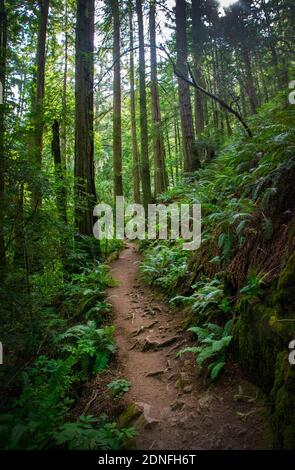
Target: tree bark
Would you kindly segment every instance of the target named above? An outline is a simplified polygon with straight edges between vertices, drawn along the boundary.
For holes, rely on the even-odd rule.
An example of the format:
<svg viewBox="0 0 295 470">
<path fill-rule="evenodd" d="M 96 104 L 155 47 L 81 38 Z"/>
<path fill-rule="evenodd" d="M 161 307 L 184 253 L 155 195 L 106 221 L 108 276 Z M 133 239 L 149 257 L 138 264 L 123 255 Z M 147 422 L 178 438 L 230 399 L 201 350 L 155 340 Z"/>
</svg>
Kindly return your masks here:
<svg viewBox="0 0 295 470">
<path fill-rule="evenodd" d="M 147 215 L 148 204 L 151 202 L 151 194 L 150 171 L 148 149 L 148 135 L 147 112 L 146 86 L 145 71 L 145 57 L 144 34 L 143 22 L 142 5 L 142 0 L 136 0 L 136 7 L 138 22 L 139 46 L 139 81 L 140 103 L 140 118 L 141 140 L 141 178 L 142 182 L 143 204 Z"/>
<path fill-rule="evenodd" d="M 93 114 L 93 86 L 94 64 L 94 0 L 77 0 L 76 48 L 76 60 L 75 115 L 75 168 L 74 172 L 75 178 L 75 219 L 77 228 L 80 234 L 85 235 L 92 235 L 93 225 L 93 209 L 96 198 L 94 166 Z"/>
<path fill-rule="evenodd" d="M 67 164 L 67 90 L 68 68 L 68 9 L 68 0 L 66 0 L 65 5 L 65 34 L 64 41 L 65 39 L 64 50 L 64 66 L 63 81 L 62 104 L 62 117 L 60 129 L 60 139 L 61 153 L 62 163 L 65 171 Z"/>
<path fill-rule="evenodd" d="M 194 168 L 194 150 L 193 148 L 195 144 L 193 123 L 191 102 L 189 84 L 179 77 L 178 78 L 178 87 L 182 135 L 182 141 L 184 157 L 184 171 L 187 175 L 192 172 Z M 186 23 L 186 4 L 185 0 L 176 0 L 176 39 L 177 61 L 177 69 L 183 77 L 188 77 L 187 68 L 187 46 Z"/>
<path fill-rule="evenodd" d="M 43 107 L 45 88 L 45 75 L 46 55 L 45 51 L 46 47 L 46 41 L 49 5 L 49 0 L 41 0 L 40 2 L 38 36 L 37 46 L 36 65 L 37 72 L 36 75 L 36 88 L 33 103 L 33 137 L 32 142 L 33 146 L 32 151 L 33 159 L 37 172 L 41 171 L 43 142 L 43 129 L 44 125 L 43 118 Z M 33 188 L 32 195 L 33 203 L 33 207 L 40 206 L 42 197 L 41 190 L 39 183 L 35 183 Z"/>
<path fill-rule="evenodd" d="M 61 161 L 60 166 L 61 176 L 64 184 L 63 191 L 63 210 L 61 216 L 65 223 L 67 223 L 67 190 L 65 182 L 65 178 L 67 169 L 67 91 L 68 69 L 68 0 L 65 0 L 65 33 L 64 56 L 64 66 L 63 81 L 62 104 L 62 116 L 60 128 L 60 143 Z"/>
<path fill-rule="evenodd" d="M 247 47 L 243 46 L 242 47 L 242 56 L 245 68 L 246 80 L 246 86 L 247 94 L 249 99 L 251 112 L 252 114 L 256 114 L 257 112 L 258 100 L 254 83 L 251 64 L 250 56 Z"/>
<path fill-rule="evenodd" d="M 196 81 L 201 84 L 203 83 L 201 69 L 201 64 L 203 52 L 203 26 L 201 16 L 200 0 L 192 0 L 192 34 L 193 50 L 195 73 Z M 204 107 L 203 102 L 205 98 L 196 88 L 194 97 L 195 103 L 195 118 L 196 134 L 198 135 L 204 131 Z"/>
<path fill-rule="evenodd" d="M 120 49 L 120 17 L 118 0 L 111 0 L 113 23 L 113 60 L 114 64 L 113 85 L 113 162 L 114 184 L 114 197 L 123 195 L 122 168 L 122 143 L 121 124 L 122 120 L 121 115 L 121 72 Z"/>
<path fill-rule="evenodd" d="M 66 224 L 67 222 L 67 216 L 66 193 L 66 187 L 64 177 L 64 171 L 62 161 L 60 141 L 60 128 L 59 123 L 56 119 L 52 126 L 52 153 L 54 161 L 55 171 L 56 187 L 57 185 L 56 196 L 56 202 L 59 215 L 61 220 Z"/>
<path fill-rule="evenodd" d="M 153 136 L 154 171 L 154 191 L 155 197 L 167 189 L 167 175 L 165 163 L 165 148 L 163 138 L 163 132 L 161 128 L 161 117 L 159 91 L 157 73 L 156 25 L 156 11 L 155 0 L 151 0 L 150 4 L 149 17 L 150 39 L 150 49 L 151 71 L 151 98 L 152 114 Z"/>
<path fill-rule="evenodd" d="M 6 70 L 6 61 L 7 39 L 7 17 L 5 9 L 4 0 L 0 0 L 0 84 L 1 88 L 0 119 L 0 271 L 1 269 L 0 276 L 2 278 L 1 272 L 5 266 L 6 262 L 4 231 L 3 223 L 4 221 L 4 209 L 5 205 L 4 201 L 5 191 L 5 182 L 4 178 L 6 165 L 5 162 L 4 137 L 5 127 L 4 119 L 5 114 L 5 92 Z"/>
<path fill-rule="evenodd" d="M 132 147 L 133 161 L 133 195 L 135 203 L 140 203 L 140 160 L 137 137 L 136 116 L 135 91 L 134 63 L 134 50 L 133 52 L 134 45 L 133 22 L 132 14 L 132 10 L 130 10 L 129 15 L 130 41 L 130 104 L 131 126 Z"/>
</svg>

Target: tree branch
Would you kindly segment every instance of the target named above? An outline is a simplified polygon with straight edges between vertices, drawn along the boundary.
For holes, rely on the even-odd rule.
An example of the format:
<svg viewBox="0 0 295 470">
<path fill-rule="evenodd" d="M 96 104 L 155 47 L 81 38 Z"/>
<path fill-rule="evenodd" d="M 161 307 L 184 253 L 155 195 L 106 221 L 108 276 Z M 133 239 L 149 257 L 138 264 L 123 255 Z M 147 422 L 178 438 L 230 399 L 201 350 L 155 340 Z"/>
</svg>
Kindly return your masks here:
<svg viewBox="0 0 295 470">
<path fill-rule="evenodd" d="M 169 60 L 173 67 L 174 73 L 177 77 L 181 79 L 193 87 L 213 100 L 219 103 L 221 107 L 225 109 L 229 112 L 235 116 L 242 125 L 246 131 L 249 137 L 253 137 L 252 132 L 247 124 L 244 120 L 240 113 L 235 110 L 223 100 L 205 89 L 197 83 L 189 63 L 187 63 L 189 74 L 191 79 L 188 78 L 180 72 L 177 68 L 175 63 L 171 57 L 168 51 L 161 44 L 160 48 L 167 56 Z"/>
</svg>

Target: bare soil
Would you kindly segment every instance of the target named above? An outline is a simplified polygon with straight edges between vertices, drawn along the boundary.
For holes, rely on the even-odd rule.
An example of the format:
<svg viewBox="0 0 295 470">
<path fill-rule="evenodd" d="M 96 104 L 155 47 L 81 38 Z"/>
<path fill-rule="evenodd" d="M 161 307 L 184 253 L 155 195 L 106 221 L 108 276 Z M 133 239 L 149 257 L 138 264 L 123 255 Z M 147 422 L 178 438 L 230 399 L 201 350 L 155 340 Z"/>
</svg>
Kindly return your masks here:
<svg viewBox="0 0 295 470">
<path fill-rule="evenodd" d="M 267 422 L 267 408 L 257 389 L 244 378 L 236 364 L 228 364 L 226 370 L 214 386 L 197 373 L 194 355 L 187 353 L 180 358 L 175 355 L 180 348 L 193 342 L 191 336 L 183 330 L 183 313 L 175 310 L 166 302 L 157 290 L 146 286 L 140 278 L 139 271 L 140 255 L 133 244 L 127 244 L 117 260 L 111 264 L 111 273 L 118 285 L 108 290 L 108 301 L 113 305 L 116 341 L 118 350 L 115 376 L 129 380 L 132 384 L 128 393 L 117 407 L 117 413 L 130 404 L 139 412 L 129 416 L 128 425 L 133 425 L 138 430 L 135 447 L 142 450 L 155 449 L 196 450 L 207 449 L 268 449 L 270 440 Z M 238 385 L 242 387 L 242 396 L 237 397 Z M 90 409 L 98 407 L 93 398 Z"/>
</svg>

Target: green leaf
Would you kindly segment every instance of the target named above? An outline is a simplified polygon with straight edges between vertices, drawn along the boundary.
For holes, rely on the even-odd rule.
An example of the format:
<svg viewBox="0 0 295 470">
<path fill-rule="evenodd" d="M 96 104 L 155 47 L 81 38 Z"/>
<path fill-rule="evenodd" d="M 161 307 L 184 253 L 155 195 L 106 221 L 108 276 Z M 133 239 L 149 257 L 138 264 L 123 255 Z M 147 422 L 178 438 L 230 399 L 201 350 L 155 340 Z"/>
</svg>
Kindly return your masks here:
<svg viewBox="0 0 295 470">
<path fill-rule="evenodd" d="M 212 366 L 213 366 L 210 371 L 210 376 L 212 380 L 215 380 L 218 376 L 223 368 L 224 368 L 225 364 L 225 362 L 223 361 L 218 361 L 220 362 L 213 363 Z"/>
</svg>

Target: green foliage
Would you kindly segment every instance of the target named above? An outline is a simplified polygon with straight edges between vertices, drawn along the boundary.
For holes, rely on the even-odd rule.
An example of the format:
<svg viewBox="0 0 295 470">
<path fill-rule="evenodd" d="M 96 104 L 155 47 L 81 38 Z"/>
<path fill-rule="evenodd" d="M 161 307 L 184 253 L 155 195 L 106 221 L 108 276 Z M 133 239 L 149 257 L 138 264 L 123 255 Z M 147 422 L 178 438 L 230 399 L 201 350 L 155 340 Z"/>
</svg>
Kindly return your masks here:
<svg viewBox="0 0 295 470">
<path fill-rule="evenodd" d="M 106 368 L 115 348 L 112 326 L 97 327 L 98 323 L 105 322 L 109 306 L 104 299 L 104 289 L 113 283 L 106 266 L 99 262 L 91 262 L 86 268 L 81 265 L 77 274 L 72 274 L 65 278 L 59 275 L 60 266 L 55 270 L 43 272 L 32 277 L 34 292 L 32 297 L 35 315 L 32 325 L 34 334 L 33 340 L 40 351 L 50 351 L 50 355 L 39 355 L 34 363 L 24 369 L 21 376 L 19 398 L 14 401 L 12 412 L 3 416 L 0 429 L 2 447 L 10 449 L 42 449 L 56 446 L 56 433 L 63 425 L 75 401 L 75 389 L 88 379 L 89 375 L 102 371 Z M 125 435 L 125 431 L 116 430 L 115 425 L 106 422 L 94 431 L 93 439 L 108 441 L 110 448 L 118 446 Z M 75 324 L 75 318 L 84 316 L 97 318 L 86 323 Z M 89 257 L 81 254 L 81 262 Z M 73 446 L 80 444 L 73 438 Z M 81 444 L 84 438 L 81 430 Z"/>
<path fill-rule="evenodd" d="M 218 312 L 228 313 L 231 308 L 229 299 L 225 296 L 223 283 L 217 278 L 213 278 L 212 280 L 209 279 L 201 280 L 192 286 L 193 292 L 191 296 L 176 296 L 171 299 L 170 303 L 180 303 L 191 306 L 193 312 L 194 312 L 200 317 L 209 317 Z"/>
<path fill-rule="evenodd" d="M 167 289 L 171 291 L 175 288 L 179 279 L 184 276 L 187 271 L 187 261 L 188 255 L 186 251 L 182 249 L 182 244 L 171 245 L 160 243 L 158 245 L 154 245 L 145 252 L 144 260 L 141 266 L 141 271 L 144 275 L 147 282 L 151 285 L 156 285 L 166 290 Z"/>
<path fill-rule="evenodd" d="M 61 426 L 73 402 L 72 394 L 74 384 L 87 380 L 88 374 L 102 371 L 106 366 L 111 355 L 116 350 L 113 338 L 113 327 L 96 328 L 95 322 L 89 322 L 85 325 L 76 325 L 70 328 L 56 338 L 56 342 L 65 358 L 51 359 L 45 356 L 40 356 L 30 368 L 22 374 L 22 392 L 20 397 L 14 404 L 14 412 L 1 429 L 8 439 L 5 446 L 12 449 L 29 448 L 42 449 L 52 445 L 52 437 L 57 427 Z M 105 431 L 101 430 L 99 435 L 102 439 Z M 114 429 L 115 442 L 119 439 Z M 105 439 L 107 439 L 107 429 L 111 430 L 106 423 L 106 434 Z M 83 441 L 83 432 L 81 437 Z"/>
<path fill-rule="evenodd" d="M 61 344 L 61 350 L 64 351 L 73 357 L 77 363 L 79 362 L 84 369 L 88 372 L 96 373 L 101 371 L 106 368 L 110 357 L 115 351 L 115 345 L 113 337 L 114 327 L 108 326 L 98 329 L 94 321 L 88 321 L 87 324 L 76 325 L 70 328 L 56 338 L 57 343 Z"/>
<path fill-rule="evenodd" d="M 131 439 L 135 436 L 135 432 L 133 428 L 119 428 L 117 424 L 108 422 L 107 417 L 103 415 L 98 419 L 92 416 L 81 416 L 77 422 L 63 424 L 58 431 L 53 434 L 54 439 L 57 446 L 71 450 L 96 450 L 100 449 L 105 450 L 118 450 L 122 447 L 126 440 Z"/>
<path fill-rule="evenodd" d="M 66 360 L 58 359 L 50 359 L 45 356 L 40 356 L 35 362 L 32 367 L 22 374 L 22 392 L 20 397 L 14 404 L 14 409 L 12 414 L 8 415 L 6 423 L 3 423 L 1 433 L 5 443 L 5 447 L 11 449 L 39 449 L 48 447 L 50 445 L 52 432 L 61 424 L 65 415 L 74 401 L 70 396 L 71 387 L 77 382 L 81 380 L 81 374 L 74 371 L 75 358 L 69 356 Z"/>
<path fill-rule="evenodd" d="M 259 274 L 251 273 L 248 278 L 247 283 L 244 287 L 240 289 L 240 293 L 242 298 L 249 301 L 249 300 L 253 300 L 258 299 L 262 292 L 262 287 L 264 284 L 264 280 L 266 276 L 266 274 Z"/>
<path fill-rule="evenodd" d="M 130 381 L 123 379 L 117 379 L 108 384 L 108 388 L 110 389 L 113 396 L 114 397 L 116 398 L 127 392 L 128 392 L 129 389 L 131 385 Z"/>
<path fill-rule="evenodd" d="M 205 366 L 210 374 L 211 380 L 215 380 L 219 375 L 226 363 L 226 351 L 231 342 L 232 338 L 231 332 L 232 330 L 232 320 L 229 320 L 224 327 L 211 323 L 206 323 L 203 327 L 195 326 L 189 328 L 188 331 L 196 334 L 200 343 L 200 346 L 184 348 L 178 352 L 178 356 L 188 352 L 196 353 L 196 360 L 198 367 L 199 365 L 202 370 Z"/>
<path fill-rule="evenodd" d="M 109 310 L 109 305 L 104 300 L 104 293 L 106 288 L 114 285 L 114 282 L 108 272 L 108 268 L 102 262 L 94 262 L 89 267 L 81 269 L 81 273 L 71 275 L 70 281 L 65 286 L 64 294 L 68 309 L 72 309 L 75 315 L 83 315 L 87 318 L 95 317 L 102 321 L 105 315 Z"/>
</svg>

